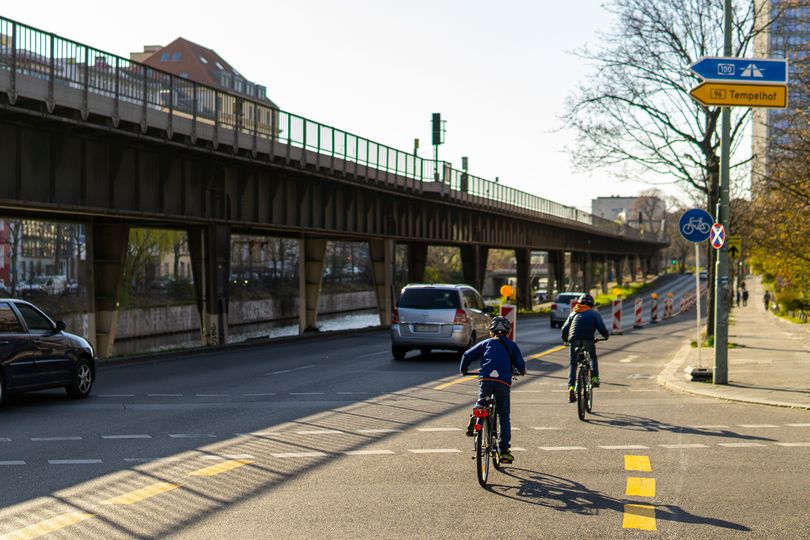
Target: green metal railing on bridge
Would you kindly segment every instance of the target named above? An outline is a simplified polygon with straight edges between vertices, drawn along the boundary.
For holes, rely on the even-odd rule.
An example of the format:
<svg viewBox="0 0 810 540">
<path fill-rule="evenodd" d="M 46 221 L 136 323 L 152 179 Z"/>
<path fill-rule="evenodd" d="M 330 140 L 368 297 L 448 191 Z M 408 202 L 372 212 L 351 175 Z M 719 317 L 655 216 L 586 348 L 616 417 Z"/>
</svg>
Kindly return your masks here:
<svg viewBox="0 0 810 540">
<path fill-rule="evenodd" d="M 447 187 L 439 191 L 455 199 L 488 208 L 506 209 L 520 215 L 585 225 L 600 232 L 632 239 L 656 240 L 631 227 L 615 223 L 568 206 L 454 169 L 446 162 L 426 159 L 279 109 L 262 100 L 204 85 L 5 18 L 0 16 L 0 69 L 11 73 L 11 93 L 15 92 L 17 74 L 47 80 L 49 87 L 49 109 L 53 107 L 54 85 L 63 85 L 83 91 L 85 108 L 89 93 L 113 98 L 117 106 L 120 101 L 142 107 L 144 125 L 148 108 L 191 119 L 192 123 L 204 123 L 251 135 L 255 145 L 258 138 L 266 139 L 399 176 L 425 187 L 429 185 Z"/>
</svg>

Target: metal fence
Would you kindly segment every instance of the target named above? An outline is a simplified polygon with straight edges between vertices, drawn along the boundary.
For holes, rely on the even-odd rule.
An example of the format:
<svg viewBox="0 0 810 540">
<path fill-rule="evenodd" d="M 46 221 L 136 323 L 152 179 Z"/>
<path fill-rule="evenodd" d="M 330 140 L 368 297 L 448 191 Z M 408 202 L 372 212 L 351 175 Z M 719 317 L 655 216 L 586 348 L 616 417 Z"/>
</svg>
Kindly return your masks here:
<svg viewBox="0 0 810 540">
<path fill-rule="evenodd" d="M 522 191 L 454 169 L 447 162 L 424 159 L 414 155 L 273 107 L 271 103 L 204 85 L 34 28 L 0 16 L 0 70 L 11 71 L 12 80 L 19 74 L 47 80 L 52 91 L 54 84 L 64 85 L 117 100 L 190 118 L 195 122 L 202 122 L 311 151 L 396 175 L 421 183 L 437 182 L 447 186 L 450 197 L 485 207 L 513 210 L 521 215 L 584 224 L 601 232 L 632 239 L 656 239 L 642 235 L 640 231 Z"/>
</svg>

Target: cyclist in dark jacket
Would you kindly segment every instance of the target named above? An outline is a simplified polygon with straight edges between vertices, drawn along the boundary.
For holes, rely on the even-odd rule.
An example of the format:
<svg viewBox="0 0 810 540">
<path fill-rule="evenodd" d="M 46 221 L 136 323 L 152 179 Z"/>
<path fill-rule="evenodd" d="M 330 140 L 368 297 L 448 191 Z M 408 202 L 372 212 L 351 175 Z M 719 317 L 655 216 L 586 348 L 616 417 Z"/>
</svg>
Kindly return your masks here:
<svg viewBox="0 0 810 540">
<path fill-rule="evenodd" d="M 584 294 L 580 299 L 564 324 L 561 331 L 561 336 L 563 341 L 570 344 L 569 351 L 569 373 L 568 377 L 569 395 L 569 402 L 576 402 L 576 396 L 574 384 L 576 375 L 577 361 L 576 348 L 584 346 L 590 354 L 592 361 L 592 386 L 599 387 L 599 372 L 594 337 L 597 330 L 607 340 L 609 333 L 600 314 L 593 308 L 595 303 L 593 297 L 589 294 Z"/>
<path fill-rule="evenodd" d="M 484 405 L 487 397 L 491 395 L 495 396 L 497 412 L 501 428 L 500 438 L 501 462 L 512 463 L 514 459 L 510 451 L 511 430 L 510 417 L 510 392 L 513 368 L 521 375 L 525 375 L 525 362 L 518 346 L 507 337 L 513 327 L 508 319 L 499 316 L 492 319 L 489 329 L 491 338 L 480 342 L 465 352 L 461 358 L 460 370 L 462 374 L 466 373 L 471 362 L 480 360 L 479 387 L 479 397 L 476 405 Z M 467 436 L 472 436 L 476 418 L 471 417 L 467 429 Z"/>
</svg>

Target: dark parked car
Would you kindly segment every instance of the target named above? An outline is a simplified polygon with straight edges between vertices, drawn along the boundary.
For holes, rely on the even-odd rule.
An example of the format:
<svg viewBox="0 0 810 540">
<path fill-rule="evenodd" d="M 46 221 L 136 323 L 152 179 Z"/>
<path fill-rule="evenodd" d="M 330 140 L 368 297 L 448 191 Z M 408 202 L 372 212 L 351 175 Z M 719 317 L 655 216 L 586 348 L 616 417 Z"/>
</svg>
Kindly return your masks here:
<svg viewBox="0 0 810 540">
<path fill-rule="evenodd" d="M 61 321 L 54 322 L 38 308 L 27 301 L 15 299 L 2 299 L 0 303 L 0 405 L 7 394 L 60 387 L 64 387 L 70 396 L 76 398 L 85 398 L 90 394 L 95 377 L 95 355 L 92 346 L 81 337 L 64 332 L 65 323 Z"/>
</svg>

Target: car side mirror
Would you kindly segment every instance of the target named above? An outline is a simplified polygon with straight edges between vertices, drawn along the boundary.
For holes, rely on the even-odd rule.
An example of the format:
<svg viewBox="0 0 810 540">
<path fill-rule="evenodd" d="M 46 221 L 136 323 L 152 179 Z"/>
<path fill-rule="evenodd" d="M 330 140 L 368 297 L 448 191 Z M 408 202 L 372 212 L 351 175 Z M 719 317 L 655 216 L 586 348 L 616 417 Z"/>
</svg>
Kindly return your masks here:
<svg viewBox="0 0 810 540">
<path fill-rule="evenodd" d="M 58 320 L 60 321 L 56 321 L 56 331 L 59 332 L 60 332 L 66 329 L 66 324 L 64 321 Z"/>
</svg>

